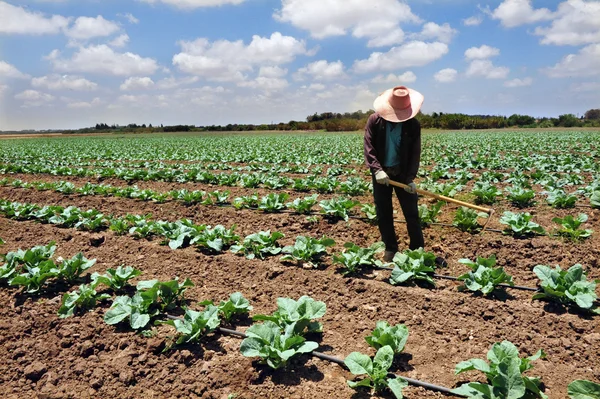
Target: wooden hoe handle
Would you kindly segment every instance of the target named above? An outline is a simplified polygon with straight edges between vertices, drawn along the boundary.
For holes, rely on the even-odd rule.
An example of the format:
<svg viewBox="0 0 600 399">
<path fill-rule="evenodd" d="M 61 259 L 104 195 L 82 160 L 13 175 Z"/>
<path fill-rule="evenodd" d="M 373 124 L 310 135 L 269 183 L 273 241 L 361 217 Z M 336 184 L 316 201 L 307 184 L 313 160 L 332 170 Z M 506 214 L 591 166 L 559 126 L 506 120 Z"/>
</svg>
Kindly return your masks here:
<svg viewBox="0 0 600 399">
<path fill-rule="evenodd" d="M 465 202 L 441 195 L 428 191 L 417 188 L 416 190 L 418 194 L 427 196 L 432 197 L 441 201 L 449 202 L 480 211 L 486 213 L 490 215 L 494 212 L 493 209 L 486 208 Z M 391 180 L 389 180 L 389 184 L 393 186 L 399 187 L 404 189 L 408 188 L 408 185 Z"/>
</svg>

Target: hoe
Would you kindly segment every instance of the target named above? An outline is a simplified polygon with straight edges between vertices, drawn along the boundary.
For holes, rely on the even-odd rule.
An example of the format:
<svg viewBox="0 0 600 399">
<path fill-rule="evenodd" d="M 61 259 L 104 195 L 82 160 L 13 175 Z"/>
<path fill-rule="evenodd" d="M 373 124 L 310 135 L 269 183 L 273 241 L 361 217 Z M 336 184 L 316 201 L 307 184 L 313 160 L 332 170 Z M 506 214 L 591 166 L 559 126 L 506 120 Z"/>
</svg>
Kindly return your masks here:
<svg viewBox="0 0 600 399">
<path fill-rule="evenodd" d="M 441 195 L 425 190 L 417 188 L 417 193 L 422 195 L 431 197 L 437 199 L 441 201 L 450 202 L 482 212 L 487 213 L 488 217 L 481 231 L 483 233 L 493 214 L 494 210 L 490 208 L 486 208 L 465 202 Z M 393 186 L 399 187 L 405 189 L 409 187 L 405 184 L 390 180 L 389 184 Z"/>
</svg>

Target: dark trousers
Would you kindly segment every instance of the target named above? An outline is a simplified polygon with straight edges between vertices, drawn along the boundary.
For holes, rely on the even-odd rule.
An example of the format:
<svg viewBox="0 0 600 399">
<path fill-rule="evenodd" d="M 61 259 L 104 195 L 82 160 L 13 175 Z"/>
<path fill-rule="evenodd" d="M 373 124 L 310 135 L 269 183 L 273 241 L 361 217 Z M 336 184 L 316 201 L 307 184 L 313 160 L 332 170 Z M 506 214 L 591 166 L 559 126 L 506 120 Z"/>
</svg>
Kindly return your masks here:
<svg viewBox="0 0 600 399">
<path fill-rule="evenodd" d="M 385 244 L 386 251 L 398 252 L 398 244 L 395 231 L 393 219 L 392 190 L 394 191 L 398 199 L 406 221 L 407 230 L 410 240 L 410 244 L 409 248 L 413 250 L 424 247 L 424 240 L 419 218 L 418 213 L 418 195 L 408 193 L 402 188 L 380 184 L 373 179 L 373 187 L 374 199 L 378 221 L 378 226 L 381 234 L 382 240 Z M 390 175 L 390 179 L 398 181 L 394 176 Z"/>
</svg>

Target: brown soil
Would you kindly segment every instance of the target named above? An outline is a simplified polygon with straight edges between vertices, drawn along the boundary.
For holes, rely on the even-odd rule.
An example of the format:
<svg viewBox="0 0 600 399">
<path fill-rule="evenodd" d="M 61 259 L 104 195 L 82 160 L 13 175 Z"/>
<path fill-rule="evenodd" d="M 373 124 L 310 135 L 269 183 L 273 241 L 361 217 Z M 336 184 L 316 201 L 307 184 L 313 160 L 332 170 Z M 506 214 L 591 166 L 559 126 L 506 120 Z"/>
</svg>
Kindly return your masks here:
<svg viewBox="0 0 600 399">
<path fill-rule="evenodd" d="M 253 303 L 255 313 L 269 313 L 276 309 L 276 297 L 309 295 L 328 304 L 320 350 L 342 358 L 354 351 L 374 354 L 363 339 L 379 320 L 408 325 L 411 335 L 397 369 L 399 374 L 449 387 L 475 377 L 476 373 L 455 377 L 453 371 L 458 362 L 474 357 L 484 358 L 492 343 L 507 339 L 515 343 L 528 356 L 541 348 L 549 354 L 547 359 L 536 362 L 531 375 L 541 376 L 550 398 L 565 398 L 567 384 L 575 379 L 600 380 L 600 324 L 598 319 L 566 311 L 556 306 L 530 300 L 531 293 L 513 290 L 505 302 L 457 292 L 455 282 L 440 281 L 436 289 L 387 285 L 388 271 L 371 271 L 359 279 L 340 276 L 329 256 L 319 270 L 283 265 L 275 258 L 253 262 L 229 253 L 213 256 L 188 248 L 173 251 L 155 241 L 137 240 L 102 231 L 105 242 L 97 248 L 89 243 L 92 234 L 29 222 L 16 222 L 0 217 L 0 235 L 6 242 L 3 252 L 57 241 L 57 255 L 67 258 L 80 251 L 98 261 L 91 272 L 126 264 L 144 271 L 140 279 L 189 277 L 198 285 L 188 291 L 192 309 L 200 299 L 225 299 L 231 292 L 240 291 Z M 161 353 L 166 338 L 174 332 L 170 327 L 159 326 L 155 338 L 145 338 L 123 329 L 106 325 L 101 319 L 108 303 L 83 316 L 60 320 L 56 314 L 63 291 L 51 290 L 39 296 L 29 296 L 9 287 L 0 289 L 0 396 L 10 398 L 36 397 L 57 398 L 113 397 L 118 398 L 225 398 L 234 392 L 240 398 L 363 398 L 366 394 L 355 395 L 344 381 L 352 376 L 339 366 L 314 359 L 301 358 L 286 371 L 271 372 L 239 354 L 239 338 L 217 335 L 178 351 Z M 266 215 L 256 211 L 200 206 L 186 207 L 177 203 L 157 204 L 127 199 L 73 196 L 4 187 L 0 189 L 0 198 L 43 204 L 76 205 L 86 209 L 95 208 L 107 214 L 152 213 L 156 218 L 170 220 L 189 217 L 197 223 L 238 225 L 237 233 L 242 236 L 261 230 L 279 230 L 286 234 L 283 244 L 291 244 L 297 235 L 326 235 L 336 240 L 335 252 L 348 240 L 364 247 L 379 239 L 377 228 L 359 220 L 331 224 L 322 220 L 312 226 L 301 216 L 286 214 Z M 520 240 L 490 232 L 476 236 L 440 226 L 425 229 L 427 248 L 447 258 L 450 267 L 442 273 L 457 276 L 467 269 L 457 262 L 460 258 L 495 254 L 518 285 L 534 286 L 537 280 L 530 269 L 537 264 L 561 264 L 564 268 L 580 262 L 590 269 L 590 277 L 599 278 L 600 226 L 598 211 L 586 212 L 591 217 L 587 227 L 597 230 L 590 240 L 577 244 L 549 237 Z M 536 221 L 546 227 L 553 226 L 550 217 L 576 213 L 541 206 L 536 209 Z M 415 388 L 406 389 L 407 398 L 441 398 L 442 395 Z M 404 226 L 397 225 L 400 241 L 406 245 Z M 495 216 L 489 227 L 502 228 Z M 442 219 L 450 221 L 452 212 L 445 212 Z M 147 183 L 151 189 L 160 183 Z"/>
</svg>

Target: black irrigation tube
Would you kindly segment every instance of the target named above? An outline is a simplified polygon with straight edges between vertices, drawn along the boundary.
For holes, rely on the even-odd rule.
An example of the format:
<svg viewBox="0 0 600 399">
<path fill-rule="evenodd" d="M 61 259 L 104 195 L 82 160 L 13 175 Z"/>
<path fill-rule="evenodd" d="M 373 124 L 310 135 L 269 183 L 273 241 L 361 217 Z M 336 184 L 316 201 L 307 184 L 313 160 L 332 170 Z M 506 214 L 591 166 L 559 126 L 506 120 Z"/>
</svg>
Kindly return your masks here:
<svg viewBox="0 0 600 399">
<path fill-rule="evenodd" d="M 463 397 L 455 393 L 449 388 L 410 378 L 390 373 L 391 378 L 392 377 L 400 378 L 406 381 L 411 385 L 424 388 L 430 390 L 435 391 L 454 396 Z M 322 360 L 328 361 L 339 365 L 346 369 L 347 368 L 342 359 L 316 351 L 311 351 L 311 355 Z M 232 335 L 241 338 L 245 338 L 249 337 L 245 333 L 235 330 L 219 327 L 215 330 L 223 334 Z M 183 320 L 182 318 L 169 315 L 164 315 L 171 320 Z"/>
<path fill-rule="evenodd" d="M 507 284 L 498 284 L 497 287 L 509 288 L 527 291 L 535 292 L 539 292 L 541 290 L 537 288 L 536 288 L 521 286 L 515 286 L 517 285 L 512 286 Z M 442 279 L 454 281 L 463 281 L 458 278 L 458 277 L 442 275 L 437 274 L 433 274 L 432 277 L 438 279 Z M 377 267 L 377 268 L 391 271 L 395 269 L 391 267 L 381 266 L 382 267 Z"/>
</svg>

